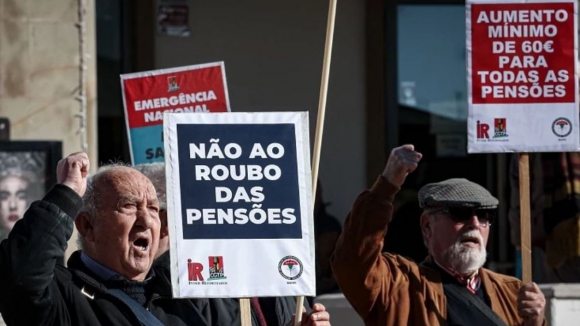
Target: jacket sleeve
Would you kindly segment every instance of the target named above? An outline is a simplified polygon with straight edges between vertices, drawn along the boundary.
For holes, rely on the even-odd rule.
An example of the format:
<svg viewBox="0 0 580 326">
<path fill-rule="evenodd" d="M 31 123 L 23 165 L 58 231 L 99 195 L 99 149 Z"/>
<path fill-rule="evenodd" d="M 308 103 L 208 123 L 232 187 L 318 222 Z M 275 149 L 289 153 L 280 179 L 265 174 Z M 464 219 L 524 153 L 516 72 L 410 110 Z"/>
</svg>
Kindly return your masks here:
<svg viewBox="0 0 580 326">
<path fill-rule="evenodd" d="M 382 255 L 383 242 L 393 211 L 393 199 L 399 188 L 391 184 L 381 176 L 375 183 L 373 187 L 359 195 L 352 208 L 344 224 L 343 231 L 338 241 L 331 261 L 332 269 L 340 288 L 347 299 L 364 321 L 371 319 L 374 311 L 383 310 L 389 303 L 390 292 L 403 282 L 407 282 L 407 278 L 397 264 L 398 259 L 392 255 Z"/>
<path fill-rule="evenodd" d="M 0 243 L 0 305 L 3 314 L 10 318 L 14 324 L 32 324 L 33 320 L 36 325 L 50 325 L 56 317 L 57 311 L 62 311 L 62 306 L 56 302 L 60 296 L 58 292 L 58 287 L 53 284 L 53 277 L 56 263 L 63 259 L 67 245 L 73 231 L 73 220 L 82 206 L 82 199 L 70 188 L 63 185 L 55 185 L 46 195 L 43 200 L 32 203 L 22 219 L 16 223 L 8 238 Z"/>
</svg>

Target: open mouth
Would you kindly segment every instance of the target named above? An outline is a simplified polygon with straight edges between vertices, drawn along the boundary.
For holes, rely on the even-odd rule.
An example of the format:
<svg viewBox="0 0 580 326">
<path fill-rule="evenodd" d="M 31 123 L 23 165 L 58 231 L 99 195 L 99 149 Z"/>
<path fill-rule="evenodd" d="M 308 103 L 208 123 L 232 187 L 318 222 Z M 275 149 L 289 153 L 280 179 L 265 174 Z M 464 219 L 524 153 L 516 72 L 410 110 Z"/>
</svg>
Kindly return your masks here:
<svg viewBox="0 0 580 326">
<path fill-rule="evenodd" d="M 462 243 L 468 244 L 479 245 L 480 243 L 479 239 L 475 237 L 465 237 L 461 239 L 461 243 L 464 244 Z"/>
<path fill-rule="evenodd" d="M 150 244 L 148 239 L 144 237 L 140 237 L 133 242 L 134 247 L 144 252 L 149 250 Z"/>
</svg>

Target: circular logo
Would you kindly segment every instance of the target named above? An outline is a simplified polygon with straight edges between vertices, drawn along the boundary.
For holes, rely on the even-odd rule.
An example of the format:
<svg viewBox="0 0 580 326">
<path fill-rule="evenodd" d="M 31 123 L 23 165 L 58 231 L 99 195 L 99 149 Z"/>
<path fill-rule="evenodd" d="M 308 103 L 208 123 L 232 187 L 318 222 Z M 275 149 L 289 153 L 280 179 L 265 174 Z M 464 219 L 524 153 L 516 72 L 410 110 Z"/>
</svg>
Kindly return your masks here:
<svg viewBox="0 0 580 326">
<path fill-rule="evenodd" d="M 552 125 L 552 130 L 555 135 L 562 138 L 566 137 L 571 134 L 572 130 L 572 124 L 570 120 L 562 117 L 555 120 Z"/>
<path fill-rule="evenodd" d="M 298 279 L 301 275 L 303 271 L 303 266 L 300 260 L 293 256 L 287 256 L 282 258 L 278 265 L 278 269 L 281 276 L 288 280 L 294 280 Z"/>
</svg>

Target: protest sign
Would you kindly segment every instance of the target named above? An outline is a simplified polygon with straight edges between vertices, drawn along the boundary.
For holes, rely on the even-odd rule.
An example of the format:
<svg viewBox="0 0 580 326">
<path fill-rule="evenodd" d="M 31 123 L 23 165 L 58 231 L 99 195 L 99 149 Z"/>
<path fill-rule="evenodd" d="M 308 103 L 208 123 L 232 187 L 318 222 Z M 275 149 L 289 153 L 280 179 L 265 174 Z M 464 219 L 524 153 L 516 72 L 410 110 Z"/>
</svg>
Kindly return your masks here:
<svg viewBox="0 0 580 326">
<path fill-rule="evenodd" d="M 532 0 L 527 1 L 513 0 L 467 0 L 466 9 L 469 107 L 468 130 L 468 153 L 497 152 L 523 152 L 580 151 L 578 97 L 578 80 L 577 5 L 575 0 L 562 0 L 557 2 Z"/>
<path fill-rule="evenodd" d="M 223 61 L 209 64 L 196 65 L 176 68 L 142 72 L 121 75 L 121 84 L 123 95 L 123 101 L 128 132 L 132 165 L 164 161 L 163 130 L 163 112 L 188 113 L 213 112 L 230 112 L 230 106 Z"/>
<path fill-rule="evenodd" d="M 174 296 L 178 298 L 195 297 L 238 297 L 315 295 L 315 280 L 313 214 L 308 117 L 307 112 L 279 112 L 275 113 L 180 114 L 166 113 L 164 117 L 164 142 L 166 153 L 167 197 L 170 237 L 171 272 Z"/>
</svg>

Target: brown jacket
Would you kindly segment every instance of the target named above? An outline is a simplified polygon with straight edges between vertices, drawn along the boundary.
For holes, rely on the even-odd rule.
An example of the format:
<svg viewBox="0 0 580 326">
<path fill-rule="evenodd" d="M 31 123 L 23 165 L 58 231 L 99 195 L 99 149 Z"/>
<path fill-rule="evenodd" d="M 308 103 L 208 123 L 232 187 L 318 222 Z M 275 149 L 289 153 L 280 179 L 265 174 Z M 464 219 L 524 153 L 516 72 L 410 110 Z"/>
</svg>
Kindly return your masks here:
<svg viewBox="0 0 580 326">
<path fill-rule="evenodd" d="M 331 263 L 337 281 L 346 298 L 368 326 L 445 325 L 447 304 L 439 272 L 411 261 L 400 256 L 381 252 L 384 237 L 392 215 L 394 196 L 399 189 L 380 176 L 373 187 L 359 195 L 350 213 L 345 222 L 343 231 L 338 241 Z M 518 279 L 498 274 L 482 268 L 480 272 L 482 279 L 482 286 L 491 303 L 491 308 L 509 325 L 522 325 L 523 321 L 517 314 L 517 294 L 522 284 Z M 411 216 L 408 218 L 419 218 L 419 216 Z"/>
</svg>

